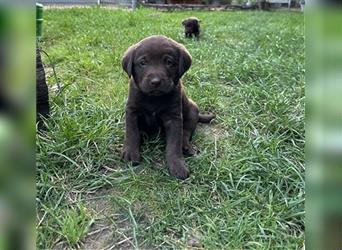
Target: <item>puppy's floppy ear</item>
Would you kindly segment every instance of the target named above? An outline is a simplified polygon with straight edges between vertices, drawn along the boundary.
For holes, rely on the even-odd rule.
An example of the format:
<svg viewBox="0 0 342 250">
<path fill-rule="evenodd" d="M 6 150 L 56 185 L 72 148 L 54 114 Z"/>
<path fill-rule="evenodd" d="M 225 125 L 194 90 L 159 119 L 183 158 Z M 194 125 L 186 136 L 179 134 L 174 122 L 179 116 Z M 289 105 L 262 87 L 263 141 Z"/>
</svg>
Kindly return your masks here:
<svg viewBox="0 0 342 250">
<path fill-rule="evenodd" d="M 179 78 L 181 78 L 186 71 L 190 68 L 192 62 L 192 58 L 190 54 L 183 45 L 179 45 Z"/>
<path fill-rule="evenodd" d="M 131 77 L 133 70 L 133 64 L 134 52 L 136 47 L 137 46 L 133 45 L 132 46 L 128 48 L 124 54 L 123 58 L 122 59 L 122 66 L 125 71 L 128 75 L 130 77 Z"/>
</svg>

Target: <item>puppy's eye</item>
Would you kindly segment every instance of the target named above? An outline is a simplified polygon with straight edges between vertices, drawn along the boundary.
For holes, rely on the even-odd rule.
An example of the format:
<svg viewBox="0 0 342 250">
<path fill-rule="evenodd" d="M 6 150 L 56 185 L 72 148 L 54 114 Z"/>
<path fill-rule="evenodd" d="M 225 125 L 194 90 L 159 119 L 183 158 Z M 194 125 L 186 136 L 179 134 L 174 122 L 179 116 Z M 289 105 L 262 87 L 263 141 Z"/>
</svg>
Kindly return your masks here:
<svg viewBox="0 0 342 250">
<path fill-rule="evenodd" d="M 143 67 L 144 66 L 148 65 L 147 64 L 146 60 L 142 59 L 144 60 L 140 60 L 139 63 L 139 65 Z"/>
<path fill-rule="evenodd" d="M 169 58 L 167 58 L 165 62 L 167 66 L 171 66 L 170 67 L 174 65 L 175 64 L 173 60 Z"/>
</svg>

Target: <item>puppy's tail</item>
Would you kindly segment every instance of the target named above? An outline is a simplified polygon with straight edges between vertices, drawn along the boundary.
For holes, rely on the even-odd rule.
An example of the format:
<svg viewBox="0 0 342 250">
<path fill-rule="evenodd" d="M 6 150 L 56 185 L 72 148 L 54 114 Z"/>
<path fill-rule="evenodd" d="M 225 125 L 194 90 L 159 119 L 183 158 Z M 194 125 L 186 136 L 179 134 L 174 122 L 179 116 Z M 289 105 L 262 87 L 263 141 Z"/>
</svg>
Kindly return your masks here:
<svg viewBox="0 0 342 250">
<path fill-rule="evenodd" d="M 213 118 L 215 118 L 215 115 L 211 114 L 199 114 L 199 118 L 198 122 L 203 123 L 210 123 Z"/>
</svg>

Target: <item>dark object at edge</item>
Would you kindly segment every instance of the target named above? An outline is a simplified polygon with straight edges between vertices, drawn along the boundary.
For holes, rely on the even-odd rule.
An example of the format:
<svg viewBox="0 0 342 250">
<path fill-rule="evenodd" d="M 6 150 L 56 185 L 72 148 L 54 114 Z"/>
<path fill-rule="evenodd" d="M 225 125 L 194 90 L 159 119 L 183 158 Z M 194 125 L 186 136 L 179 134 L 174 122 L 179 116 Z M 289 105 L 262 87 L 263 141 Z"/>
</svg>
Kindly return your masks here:
<svg viewBox="0 0 342 250">
<path fill-rule="evenodd" d="M 36 121 L 38 124 L 38 129 L 42 128 L 41 116 L 46 118 L 49 117 L 50 113 L 49 98 L 48 87 L 46 83 L 46 80 L 44 67 L 42 62 L 40 53 L 38 48 L 37 46 L 36 53 L 36 104 L 37 112 Z"/>
</svg>

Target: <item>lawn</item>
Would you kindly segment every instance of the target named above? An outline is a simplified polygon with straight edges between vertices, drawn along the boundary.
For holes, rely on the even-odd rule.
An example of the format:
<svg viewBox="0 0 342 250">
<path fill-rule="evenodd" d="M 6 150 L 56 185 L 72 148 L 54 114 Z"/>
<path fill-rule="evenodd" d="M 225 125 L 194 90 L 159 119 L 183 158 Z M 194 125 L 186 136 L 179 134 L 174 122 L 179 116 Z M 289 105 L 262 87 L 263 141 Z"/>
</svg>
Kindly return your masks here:
<svg viewBox="0 0 342 250">
<path fill-rule="evenodd" d="M 304 88 L 304 18 L 301 12 L 239 12 L 191 11 L 159 12 L 152 10 L 129 11 L 98 8 L 78 9 L 49 9 L 44 12 L 44 36 L 41 46 L 49 53 L 63 87 L 61 95 L 53 91 L 54 80 L 50 66 L 46 68 L 51 93 L 52 117 L 47 122 L 47 131 L 37 136 L 37 249 L 79 248 L 84 249 L 185 249 L 300 249 L 304 242 Z M 163 34 L 185 45 L 193 57 L 193 65 L 183 78 L 186 93 L 198 104 L 201 110 L 216 113 L 216 118 L 213 124 L 199 125 L 192 143 L 201 152 L 185 160 L 192 173 L 189 179 L 181 181 L 169 176 L 164 159 L 164 141 L 153 137 L 141 147 L 143 162 L 138 166 L 133 166 L 120 160 L 124 134 L 124 109 L 128 88 L 128 78 L 121 67 L 121 57 L 128 46 L 151 34 Z M 180 20 L 189 16 L 196 16 L 202 20 L 202 34 L 199 42 L 184 37 Z M 47 57 L 43 56 L 44 63 L 49 64 Z"/>
</svg>

